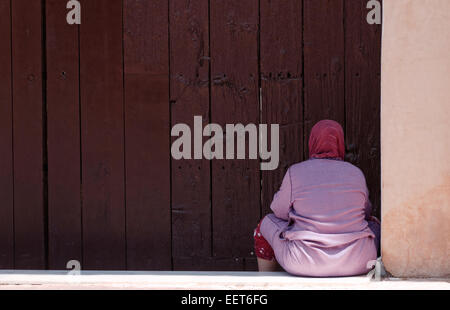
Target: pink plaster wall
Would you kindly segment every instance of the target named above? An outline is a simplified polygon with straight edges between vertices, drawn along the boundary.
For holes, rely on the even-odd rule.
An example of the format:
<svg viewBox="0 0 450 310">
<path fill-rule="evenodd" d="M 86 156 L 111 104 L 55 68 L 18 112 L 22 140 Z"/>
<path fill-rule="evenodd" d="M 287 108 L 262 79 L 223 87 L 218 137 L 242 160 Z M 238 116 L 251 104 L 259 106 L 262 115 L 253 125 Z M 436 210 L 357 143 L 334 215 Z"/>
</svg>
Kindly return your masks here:
<svg viewBox="0 0 450 310">
<path fill-rule="evenodd" d="M 450 17 L 450 0 L 384 0 L 382 55 L 382 104 L 381 108 L 382 182 L 382 256 L 386 269 L 396 277 L 450 277 L 450 271 Z"/>
</svg>

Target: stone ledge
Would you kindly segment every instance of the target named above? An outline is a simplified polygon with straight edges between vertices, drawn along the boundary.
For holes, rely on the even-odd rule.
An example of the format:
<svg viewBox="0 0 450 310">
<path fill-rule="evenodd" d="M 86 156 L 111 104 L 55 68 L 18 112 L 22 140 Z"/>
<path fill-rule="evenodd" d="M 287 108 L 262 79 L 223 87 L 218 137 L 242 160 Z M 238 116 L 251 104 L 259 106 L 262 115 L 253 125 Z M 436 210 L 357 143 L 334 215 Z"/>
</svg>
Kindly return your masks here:
<svg viewBox="0 0 450 310">
<path fill-rule="evenodd" d="M 0 274 L 0 289 L 4 290 L 13 289 L 134 289 L 150 289 L 213 290 L 306 290 L 375 290 L 379 289 L 386 290 L 424 290 L 439 289 L 450 290 L 450 279 L 396 279 L 392 278 L 375 281 L 366 276 L 331 278 L 316 278 L 296 277 L 283 272 L 260 273 L 256 272 L 176 272 L 152 271 L 148 272 L 120 271 L 84 271 L 78 276 L 68 275 L 66 271 L 38 271 L 2 270 Z"/>
</svg>

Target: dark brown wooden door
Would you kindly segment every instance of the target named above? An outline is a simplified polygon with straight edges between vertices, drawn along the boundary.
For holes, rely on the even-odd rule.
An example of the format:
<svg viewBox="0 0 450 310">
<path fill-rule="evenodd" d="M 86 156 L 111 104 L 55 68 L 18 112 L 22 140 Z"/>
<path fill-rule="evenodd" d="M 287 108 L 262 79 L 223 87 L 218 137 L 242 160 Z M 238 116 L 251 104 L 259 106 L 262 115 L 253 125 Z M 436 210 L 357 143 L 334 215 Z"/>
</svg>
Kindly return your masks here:
<svg viewBox="0 0 450 310">
<path fill-rule="evenodd" d="M 169 0 L 81 0 L 81 26 L 66 23 L 66 0 L 0 0 L 0 195 L 0 269 L 65 269 L 69 260 L 79 260 L 83 269 L 174 270 L 256 270 L 251 233 L 260 219 L 266 212 L 288 166 L 307 158 L 307 142 L 310 129 L 320 119 L 330 118 L 339 121 L 345 129 L 348 160 L 361 168 L 366 176 L 376 214 L 380 206 L 380 56 L 381 26 L 366 23 L 366 0 Z M 176 160 L 171 157 L 171 128 L 178 123 L 193 125 L 194 116 L 202 116 L 203 123 L 280 124 L 280 165 L 275 171 L 259 171 L 260 160 Z"/>
</svg>

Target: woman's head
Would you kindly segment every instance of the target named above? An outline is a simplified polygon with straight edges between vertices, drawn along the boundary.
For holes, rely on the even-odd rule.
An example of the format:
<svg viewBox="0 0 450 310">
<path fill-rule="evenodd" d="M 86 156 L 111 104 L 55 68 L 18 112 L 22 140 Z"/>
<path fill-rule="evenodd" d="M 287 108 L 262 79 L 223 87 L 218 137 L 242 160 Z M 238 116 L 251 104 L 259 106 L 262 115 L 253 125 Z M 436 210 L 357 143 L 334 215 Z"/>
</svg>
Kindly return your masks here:
<svg viewBox="0 0 450 310">
<path fill-rule="evenodd" d="M 328 158 L 344 160 L 345 153 L 344 134 L 343 130 L 341 126 L 338 122 L 330 120 L 322 120 L 315 124 L 311 131 L 309 142 L 309 158 Z"/>
</svg>

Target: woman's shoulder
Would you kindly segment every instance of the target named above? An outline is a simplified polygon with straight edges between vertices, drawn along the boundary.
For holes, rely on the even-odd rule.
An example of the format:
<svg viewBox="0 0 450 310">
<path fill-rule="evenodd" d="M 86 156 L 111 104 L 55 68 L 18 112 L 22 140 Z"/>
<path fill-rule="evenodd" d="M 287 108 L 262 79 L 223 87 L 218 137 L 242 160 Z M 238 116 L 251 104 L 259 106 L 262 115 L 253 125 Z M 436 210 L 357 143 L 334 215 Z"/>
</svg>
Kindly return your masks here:
<svg viewBox="0 0 450 310">
<path fill-rule="evenodd" d="M 364 177 L 364 174 L 360 168 L 349 162 L 340 160 L 326 159 L 309 159 L 304 161 L 300 162 L 294 164 L 289 167 L 290 172 L 301 172 L 302 170 L 317 169 L 338 169 L 343 171 L 341 172 L 349 173 L 363 177 Z"/>
</svg>

